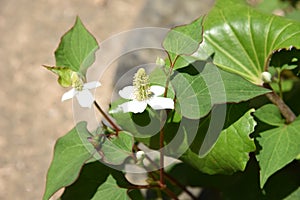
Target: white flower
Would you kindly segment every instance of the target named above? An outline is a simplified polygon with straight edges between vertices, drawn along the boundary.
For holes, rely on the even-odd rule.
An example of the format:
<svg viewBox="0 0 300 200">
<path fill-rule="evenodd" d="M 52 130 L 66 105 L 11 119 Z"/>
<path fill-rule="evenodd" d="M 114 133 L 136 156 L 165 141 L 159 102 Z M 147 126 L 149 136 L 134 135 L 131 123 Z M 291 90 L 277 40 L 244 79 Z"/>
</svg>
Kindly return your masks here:
<svg viewBox="0 0 300 200">
<path fill-rule="evenodd" d="M 119 95 L 123 98 L 133 100 L 122 104 L 116 109 L 110 112 L 113 113 L 121 111 L 125 112 L 142 113 L 146 108 L 148 104 L 151 107 L 156 110 L 165 109 L 174 109 L 174 103 L 172 99 L 164 97 L 158 97 L 163 94 L 165 89 L 164 87 L 155 85 L 149 86 L 148 77 L 142 67 L 135 75 L 133 83 L 133 86 L 127 86 L 119 91 Z"/>
<path fill-rule="evenodd" d="M 89 90 L 92 89 L 96 88 L 102 85 L 97 81 L 92 81 L 94 82 L 89 82 L 84 84 L 80 87 L 73 86 L 73 88 L 67 92 L 63 94 L 62 99 L 60 100 L 64 101 L 68 99 L 72 99 L 75 95 L 81 107 L 86 107 L 91 108 L 92 104 L 93 104 L 94 98 L 92 94 Z"/>
</svg>

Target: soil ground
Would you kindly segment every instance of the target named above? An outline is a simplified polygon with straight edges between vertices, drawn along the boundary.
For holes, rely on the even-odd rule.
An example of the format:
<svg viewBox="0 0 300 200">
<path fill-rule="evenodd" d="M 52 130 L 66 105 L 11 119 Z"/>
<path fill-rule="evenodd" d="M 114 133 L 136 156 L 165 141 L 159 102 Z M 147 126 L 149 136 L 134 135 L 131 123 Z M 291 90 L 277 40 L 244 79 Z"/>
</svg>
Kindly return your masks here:
<svg viewBox="0 0 300 200">
<path fill-rule="evenodd" d="M 30 0 L 0 0 L 0 72 L 1 76 L 0 83 L 1 87 L 0 94 L 0 180 L 0 200 L 41 199 L 44 191 L 47 170 L 52 158 L 53 148 L 56 140 L 70 130 L 74 125 L 72 101 L 60 102 L 61 95 L 67 90 L 56 84 L 56 77 L 42 67 L 42 64 L 55 65 L 53 52 L 57 48 L 60 38 L 74 23 L 76 16 L 79 16 L 87 28 L 100 42 L 117 33 L 137 27 L 152 26 L 168 27 L 188 23 L 208 10 L 212 5 L 212 0 L 191 0 L 187 1 L 177 0 L 90 0 L 83 1 L 79 0 Z M 112 84 L 115 76 L 114 72 L 104 77 L 103 83 Z M 112 86 L 100 95 L 111 97 Z M 104 103 L 108 104 L 109 98 L 104 98 Z"/>
</svg>

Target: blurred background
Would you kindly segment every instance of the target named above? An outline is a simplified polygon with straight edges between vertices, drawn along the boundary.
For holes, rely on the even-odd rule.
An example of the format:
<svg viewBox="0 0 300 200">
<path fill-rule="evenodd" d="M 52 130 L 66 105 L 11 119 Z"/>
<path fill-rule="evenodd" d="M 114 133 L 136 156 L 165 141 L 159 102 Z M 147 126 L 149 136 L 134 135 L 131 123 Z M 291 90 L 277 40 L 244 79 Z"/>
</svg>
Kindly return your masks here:
<svg viewBox="0 0 300 200">
<path fill-rule="evenodd" d="M 1 86 L 0 95 L 0 185 L 0 199 L 6 200 L 31 199 L 41 199 L 44 191 L 47 171 L 52 158 L 55 141 L 69 131 L 74 125 L 72 106 L 72 101 L 60 102 L 61 96 L 67 89 L 61 88 L 56 81 L 56 77 L 40 65 L 55 65 L 54 52 L 58 45 L 61 37 L 74 23 L 76 16 L 79 16 L 87 28 L 96 38 L 99 43 L 117 33 L 139 27 L 162 27 L 169 28 L 173 26 L 188 23 L 207 12 L 213 6 L 213 0 L 190 0 L 186 1 L 178 0 L 93 0 L 82 1 L 78 0 L 30 0 L 0 0 L 0 73 L 1 77 L 0 82 Z M 106 80 L 100 80 L 112 84 L 112 80 L 116 80 L 115 75 L 116 71 L 105 75 Z M 113 86 L 100 93 L 110 97 Z M 110 98 L 104 98 L 104 101 L 109 101 Z M 109 102 L 100 102 L 105 104 Z"/>
</svg>

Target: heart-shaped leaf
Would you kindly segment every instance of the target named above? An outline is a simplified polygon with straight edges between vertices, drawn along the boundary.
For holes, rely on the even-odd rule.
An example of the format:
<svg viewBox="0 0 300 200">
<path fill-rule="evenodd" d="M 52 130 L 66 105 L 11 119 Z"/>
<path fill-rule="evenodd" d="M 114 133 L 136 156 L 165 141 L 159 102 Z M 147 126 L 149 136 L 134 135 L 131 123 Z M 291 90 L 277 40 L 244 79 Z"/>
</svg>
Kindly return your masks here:
<svg viewBox="0 0 300 200">
<path fill-rule="evenodd" d="M 64 136 L 57 140 L 54 151 L 54 156 L 47 174 L 46 189 L 43 199 L 48 200 L 55 192 L 61 188 L 69 185 L 74 182 L 79 175 L 80 171 L 86 160 L 87 160 L 92 156 L 90 151 L 94 148 L 87 140 L 83 142 L 83 138 L 87 138 L 89 136 L 89 132 L 86 128 L 86 122 L 82 122 L 77 124 L 75 128 L 70 131 Z"/>
<path fill-rule="evenodd" d="M 202 21 L 203 17 L 200 17 L 191 23 L 186 25 L 178 26 L 174 28 L 171 29 L 166 36 L 166 37 L 163 42 L 163 46 L 164 48 L 167 52 L 169 56 L 169 60 L 171 65 L 174 65 L 177 58 L 181 55 L 190 55 L 195 52 L 198 48 L 200 43 L 202 40 Z"/>
<path fill-rule="evenodd" d="M 117 184 L 116 180 L 110 175 L 107 179 L 106 182 L 101 185 L 97 190 L 97 191 L 91 200 L 107 199 L 126 200 L 130 200 L 129 196 L 127 194 L 127 189 L 120 188 Z"/>
<path fill-rule="evenodd" d="M 259 163 L 261 169 L 260 176 L 260 184 L 261 188 L 264 186 L 268 178 L 277 171 L 285 166 L 297 157 L 300 153 L 300 147 L 299 143 L 300 139 L 300 131 L 299 133 L 300 125 L 300 118 L 298 117 L 294 122 L 288 125 L 282 125 L 277 128 L 268 130 L 260 133 L 260 137 L 257 137 L 259 144 L 262 148 L 256 157 Z"/>
<path fill-rule="evenodd" d="M 191 150 L 189 150 L 179 158 L 182 160 L 190 164 L 200 171 L 210 174 L 231 174 L 237 171 L 242 171 L 244 170 L 249 159 L 249 153 L 255 151 L 256 147 L 255 148 L 254 140 L 249 137 L 249 134 L 253 132 L 256 124 L 251 114 L 254 110 L 253 108 L 247 112 L 238 120 L 230 126 L 222 131 L 216 143 L 210 152 L 204 157 L 200 158 L 197 151 L 196 153 Z"/>
<path fill-rule="evenodd" d="M 84 26 L 81 21 L 79 17 L 77 17 L 76 21 L 73 27 L 62 37 L 59 45 L 55 52 L 56 66 L 67 67 L 74 71 L 85 75 L 87 70 L 95 60 L 95 52 L 98 48 L 98 44 L 96 40 L 88 31 Z"/>
<path fill-rule="evenodd" d="M 289 48 L 293 46 L 300 49 L 300 23 L 284 18 L 259 12 L 248 6 L 233 3 L 230 1 L 219 0 L 214 8 L 204 20 L 204 35 L 203 42 L 201 45 L 210 55 L 214 53 L 214 64 L 227 71 L 238 74 L 251 82 L 260 85 L 262 84 L 261 73 L 267 70 L 270 56 L 274 50 L 285 48 Z"/>
</svg>

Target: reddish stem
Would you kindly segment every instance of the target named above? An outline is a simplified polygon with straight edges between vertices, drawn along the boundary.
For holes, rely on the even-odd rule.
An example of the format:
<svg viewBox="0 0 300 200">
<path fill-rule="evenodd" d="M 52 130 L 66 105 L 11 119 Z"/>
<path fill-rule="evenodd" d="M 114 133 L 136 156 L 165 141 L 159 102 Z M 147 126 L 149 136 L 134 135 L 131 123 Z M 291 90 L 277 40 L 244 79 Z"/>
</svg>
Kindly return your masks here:
<svg viewBox="0 0 300 200">
<path fill-rule="evenodd" d="M 107 115 L 102 109 L 96 101 L 94 101 L 94 104 L 95 106 L 102 115 L 115 130 L 116 131 L 116 135 L 118 135 L 118 134 L 121 130 L 117 124 L 111 120 L 110 116 Z"/>
</svg>

